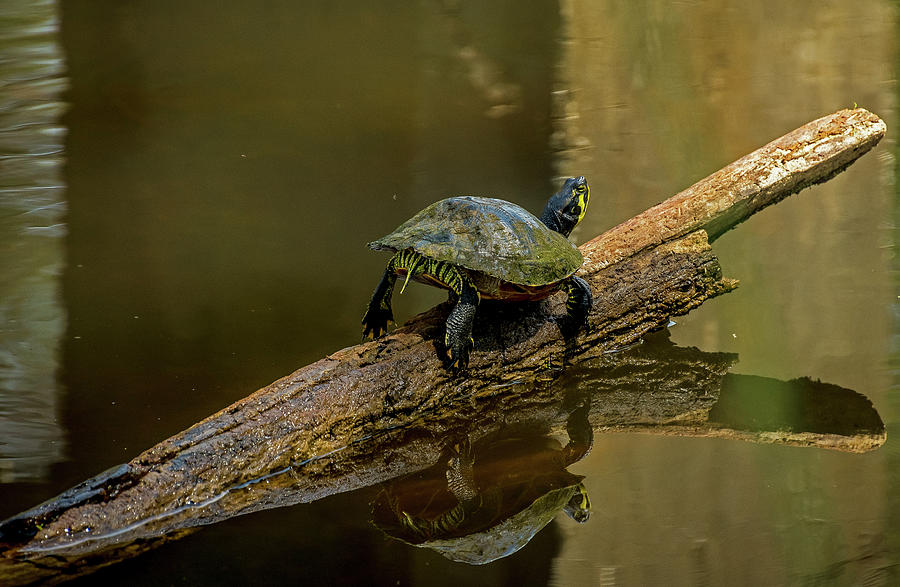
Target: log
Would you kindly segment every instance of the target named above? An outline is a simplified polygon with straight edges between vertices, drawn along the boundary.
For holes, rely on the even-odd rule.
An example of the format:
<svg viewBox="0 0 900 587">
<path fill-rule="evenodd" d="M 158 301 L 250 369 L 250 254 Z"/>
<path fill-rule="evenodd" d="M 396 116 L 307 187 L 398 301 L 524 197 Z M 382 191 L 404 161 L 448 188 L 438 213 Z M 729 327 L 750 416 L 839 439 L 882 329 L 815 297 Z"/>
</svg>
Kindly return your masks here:
<svg viewBox="0 0 900 587">
<path fill-rule="evenodd" d="M 887 125 L 879 118 L 864 108 L 842 110 L 809 123 L 783 136 L 716 172 L 683 191 L 584 244 L 588 265 L 601 268 L 625 258 L 635 252 L 699 229 L 706 230 L 711 242 L 755 213 L 809 186 L 826 181 L 844 169 L 875 146 L 885 134 Z"/>
<path fill-rule="evenodd" d="M 452 430 L 460 415 L 496 404 L 504 411 L 524 403 L 531 393 L 566 374 L 566 363 L 596 360 L 634 344 L 710 298 L 733 290 L 738 282 L 725 278 L 708 242 L 753 213 L 805 187 L 829 179 L 876 145 L 887 129 L 875 114 L 856 109 L 841 111 L 812 122 L 755 151 L 672 198 L 581 246 L 586 261 L 579 274 L 593 287 L 595 302 L 587 331 L 574 339 L 563 337 L 558 317 L 564 314 L 562 295 L 532 304 L 483 304 L 474 333 L 476 344 L 466 376 L 453 376 L 439 357 L 447 303 L 426 312 L 382 339 L 345 348 L 268 386 L 119 466 L 0 524 L 0 578 L 10 583 L 85 571 L 114 560 L 97 556 L 99 552 L 125 557 L 197 527 L 249 511 L 304 501 L 378 482 L 434 462 L 440 450 L 425 440 Z M 625 424 L 672 432 L 672 414 L 655 416 L 645 407 L 642 420 Z M 378 466 L 362 467 L 352 457 L 362 445 Z M 274 497 L 261 487 L 293 487 L 291 497 Z M 715 426 L 702 425 L 686 433 L 704 435 Z M 817 445 L 815 433 L 797 442 Z M 747 438 L 762 439 L 758 431 L 745 433 Z M 322 480 L 330 475 L 340 480 L 329 485 Z M 411 440 L 397 449 L 398 437 Z"/>
</svg>

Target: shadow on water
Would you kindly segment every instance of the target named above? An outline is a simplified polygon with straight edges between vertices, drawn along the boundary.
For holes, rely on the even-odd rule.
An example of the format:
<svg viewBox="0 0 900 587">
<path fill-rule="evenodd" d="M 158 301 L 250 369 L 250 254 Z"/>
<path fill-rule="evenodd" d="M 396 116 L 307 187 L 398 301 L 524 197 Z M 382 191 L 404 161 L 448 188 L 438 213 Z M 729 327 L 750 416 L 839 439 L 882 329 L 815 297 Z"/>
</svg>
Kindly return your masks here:
<svg viewBox="0 0 900 587">
<path fill-rule="evenodd" d="M 113 532 L 73 536 L 53 543 L 27 542 L 38 530 L 33 520 L 53 518 L 53 509 L 103 498 L 101 489 L 110 478 L 127 474 L 127 468 L 116 468 L 0 525 L 4 547 L 0 575 L 8 583 L 21 583 L 45 576 L 82 574 L 140 553 L 206 525 L 254 511 L 316 501 L 330 495 L 366 488 L 359 499 L 372 499 L 372 521 L 388 535 L 411 544 L 433 548 L 452 559 L 481 565 L 519 550 L 562 510 L 578 521 L 587 521 L 590 502 L 579 477 L 566 469 L 589 452 L 595 434 L 625 431 L 684 436 L 709 436 L 860 452 L 875 449 L 885 441 L 885 425 L 867 398 L 851 390 L 805 378 L 787 381 L 728 373 L 738 356 L 677 347 L 664 331 L 627 350 L 580 364 L 551 381 L 498 386 L 487 396 L 442 405 L 414 423 L 365 438 L 349 439 L 341 448 L 231 488 L 214 497 L 134 522 Z"/>
</svg>

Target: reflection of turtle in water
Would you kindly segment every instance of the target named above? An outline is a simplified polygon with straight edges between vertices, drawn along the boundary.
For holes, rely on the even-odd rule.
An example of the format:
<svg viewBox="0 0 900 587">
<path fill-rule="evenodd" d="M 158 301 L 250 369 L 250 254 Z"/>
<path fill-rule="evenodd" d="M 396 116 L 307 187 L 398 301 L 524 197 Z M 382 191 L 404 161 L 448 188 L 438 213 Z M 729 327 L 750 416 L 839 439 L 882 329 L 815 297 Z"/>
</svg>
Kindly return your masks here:
<svg viewBox="0 0 900 587">
<path fill-rule="evenodd" d="M 587 407 L 583 406 L 571 415 L 567 427 L 570 442 L 564 447 L 555 439 L 545 436 L 513 437 L 474 447 L 466 440 L 448 449 L 448 457 L 426 471 L 391 482 L 380 491 L 372 504 L 373 522 L 390 536 L 413 545 L 432 548 L 451 560 L 473 564 L 484 564 L 516 552 L 562 510 L 581 524 L 590 516 L 590 503 L 580 476 L 567 472 L 566 467 L 584 457 L 591 448 L 592 431 L 587 421 Z"/>
</svg>

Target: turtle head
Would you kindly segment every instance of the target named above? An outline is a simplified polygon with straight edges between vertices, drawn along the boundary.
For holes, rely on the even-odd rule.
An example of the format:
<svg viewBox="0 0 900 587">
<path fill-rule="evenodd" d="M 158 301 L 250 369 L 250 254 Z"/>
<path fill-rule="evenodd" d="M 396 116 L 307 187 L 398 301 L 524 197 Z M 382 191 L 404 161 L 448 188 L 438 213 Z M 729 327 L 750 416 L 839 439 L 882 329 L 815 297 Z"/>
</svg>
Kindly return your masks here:
<svg viewBox="0 0 900 587">
<path fill-rule="evenodd" d="M 590 190 L 585 177 L 580 177 L 567 179 L 561 189 L 548 200 L 540 219 L 547 227 L 568 237 L 574 228 L 583 219 L 589 200 Z"/>
<path fill-rule="evenodd" d="M 590 501 L 583 483 L 579 483 L 574 493 L 564 508 L 565 513 L 578 523 L 584 523 L 590 518 Z"/>
</svg>

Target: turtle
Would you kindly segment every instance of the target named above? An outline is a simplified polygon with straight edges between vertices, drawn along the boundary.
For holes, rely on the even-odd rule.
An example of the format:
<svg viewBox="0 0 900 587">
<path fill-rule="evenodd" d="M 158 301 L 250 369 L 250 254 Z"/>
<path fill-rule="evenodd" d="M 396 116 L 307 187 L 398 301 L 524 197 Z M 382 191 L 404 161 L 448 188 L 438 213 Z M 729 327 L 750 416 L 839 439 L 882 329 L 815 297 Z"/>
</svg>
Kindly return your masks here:
<svg viewBox="0 0 900 587">
<path fill-rule="evenodd" d="M 470 437 L 450 443 L 438 463 L 426 470 L 386 483 L 371 504 L 372 523 L 391 537 L 414 546 L 429 548 L 454 561 L 477 565 L 485 564 L 510 555 L 524 547 L 536 534 L 561 512 L 583 525 L 590 518 L 591 504 L 584 483 L 584 477 L 567 471 L 567 467 L 587 455 L 592 445 L 593 433 L 588 420 L 589 407 L 585 404 L 570 415 L 567 425 L 569 441 L 565 446 L 549 435 L 513 435 L 494 440 L 483 439 L 474 450 Z"/>
<path fill-rule="evenodd" d="M 397 277 L 404 278 L 401 294 L 411 279 L 447 290 L 453 307 L 446 321 L 444 343 L 453 370 L 466 370 L 474 343 L 472 331 L 476 311 L 482 299 L 513 301 L 540 300 L 561 289 L 567 292 L 567 315 L 576 332 L 586 322 L 593 300 L 590 286 L 575 274 L 584 261 L 581 253 L 567 238 L 584 217 L 591 191 L 584 176 L 567 178 L 559 191 L 550 197 L 539 219 L 518 205 L 501 199 L 475 196 L 456 196 L 437 201 L 416 214 L 389 234 L 369 243 L 369 249 L 394 252 L 372 296 L 362 321 L 364 338 L 377 338 L 385 334 L 393 318 L 391 299 Z"/>
</svg>

